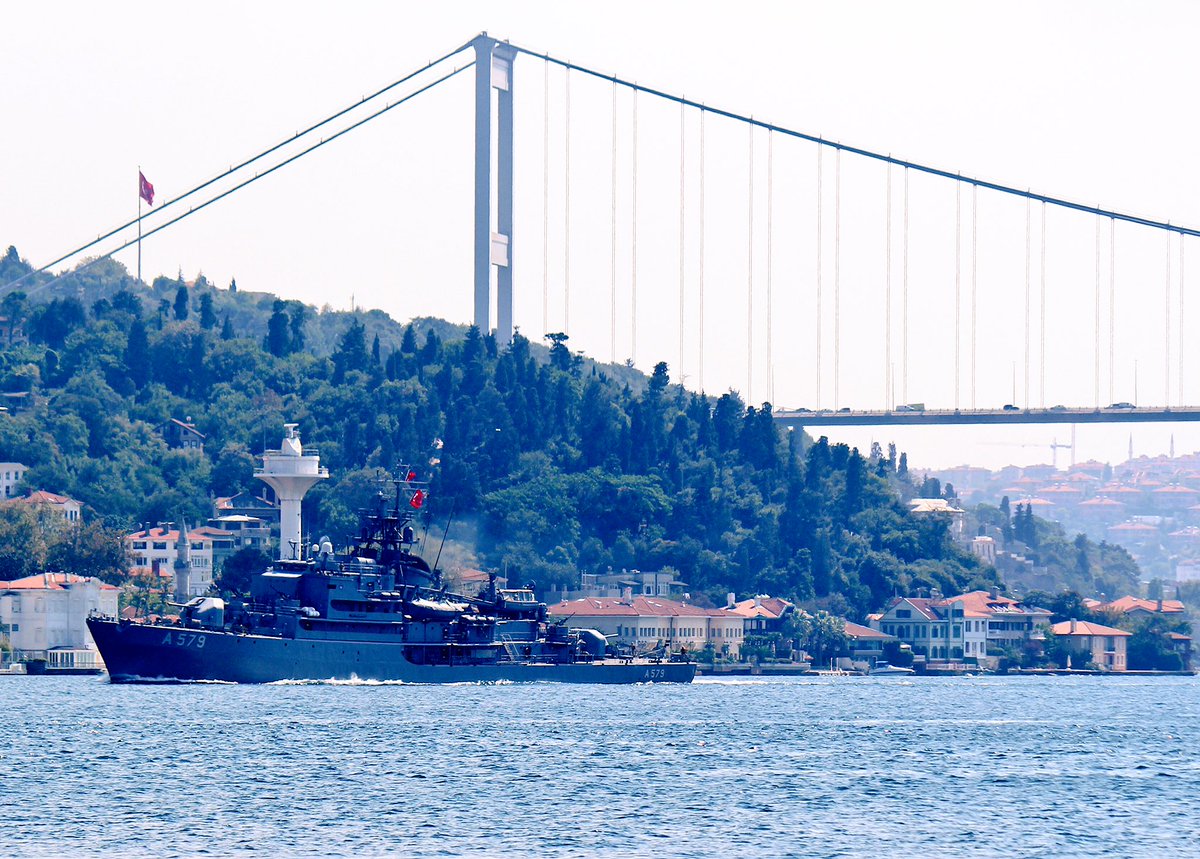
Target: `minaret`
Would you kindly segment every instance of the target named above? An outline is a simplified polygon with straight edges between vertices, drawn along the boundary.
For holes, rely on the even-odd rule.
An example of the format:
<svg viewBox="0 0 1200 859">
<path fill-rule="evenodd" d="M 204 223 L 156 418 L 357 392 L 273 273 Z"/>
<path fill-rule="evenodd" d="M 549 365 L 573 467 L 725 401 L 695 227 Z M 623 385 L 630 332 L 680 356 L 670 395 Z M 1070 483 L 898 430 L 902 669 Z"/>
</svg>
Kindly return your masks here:
<svg viewBox="0 0 1200 859">
<path fill-rule="evenodd" d="M 191 598 L 190 591 L 190 543 L 187 523 L 181 519 L 176 547 L 176 558 L 174 562 L 174 602 L 185 603 Z"/>
<path fill-rule="evenodd" d="M 321 467 L 316 452 L 305 454 L 301 445 L 296 423 L 287 423 L 285 427 L 286 433 L 278 451 L 263 452 L 263 467 L 255 469 L 255 477 L 265 482 L 274 490 L 280 505 L 280 560 L 299 559 L 302 555 L 301 501 L 306 492 L 319 480 L 329 478 L 328 470 Z"/>
<path fill-rule="evenodd" d="M 1128 457 L 1128 461 L 1132 462 L 1134 457 L 1133 448 L 1133 441 L 1132 434 L 1131 432 L 1129 438 Z"/>
</svg>

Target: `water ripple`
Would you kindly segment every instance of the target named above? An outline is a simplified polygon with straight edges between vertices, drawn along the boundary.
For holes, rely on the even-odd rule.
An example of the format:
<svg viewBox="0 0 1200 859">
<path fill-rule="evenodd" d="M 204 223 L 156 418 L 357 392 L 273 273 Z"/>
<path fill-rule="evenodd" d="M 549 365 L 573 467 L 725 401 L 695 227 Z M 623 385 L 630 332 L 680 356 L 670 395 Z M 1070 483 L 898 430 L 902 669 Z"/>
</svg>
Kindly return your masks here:
<svg viewBox="0 0 1200 859">
<path fill-rule="evenodd" d="M 241 856 L 678 856 L 967 857 L 1195 855 L 1200 829 L 1192 809 L 1200 788 L 1200 682 L 1191 678 L 976 678 L 885 681 L 868 678 L 707 678 L 690 686 L 585 687 L 548 684 L 426 686 L 358 682 L 235 686 L 204 684 L 115 686 L 89 678 L 13 678 L 0 679 L 0 705 L 8 718 L 0 743 L 0 782 L 6 824 L 0 828 L 0 855 Z"/>
</svg>

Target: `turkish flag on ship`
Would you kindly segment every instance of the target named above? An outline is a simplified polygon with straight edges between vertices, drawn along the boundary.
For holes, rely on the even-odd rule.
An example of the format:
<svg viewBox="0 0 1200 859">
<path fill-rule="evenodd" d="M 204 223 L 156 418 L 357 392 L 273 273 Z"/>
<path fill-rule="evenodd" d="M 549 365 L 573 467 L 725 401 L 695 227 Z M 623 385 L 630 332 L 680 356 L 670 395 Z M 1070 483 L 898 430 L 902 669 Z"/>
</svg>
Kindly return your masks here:
<svg viewBox="0 0 1200 859">
<path fill-rule="evenodd" d="M 416 509 L 420 509 L 426 496 L 422 489 L 417 489 L 409 503 L 412 508 Z"/>
<path fill-rule="evenodd" d="M 139 194 L 141 198 L 145 200 L 148 204 L 152 206 L 154 202 L 154 196 L 155 192 L 154 187 L 139 170 Z"/>
</svg>

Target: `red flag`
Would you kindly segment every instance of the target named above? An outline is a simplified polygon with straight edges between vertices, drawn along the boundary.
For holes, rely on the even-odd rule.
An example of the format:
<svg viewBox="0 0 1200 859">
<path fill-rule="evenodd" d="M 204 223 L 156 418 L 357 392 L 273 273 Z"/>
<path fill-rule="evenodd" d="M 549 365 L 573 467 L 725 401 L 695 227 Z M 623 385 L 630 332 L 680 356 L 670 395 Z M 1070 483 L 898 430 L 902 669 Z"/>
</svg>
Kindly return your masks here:
<svg viewBox="0 0 1200 859">
<path fill-rule="evenodd" d="M 412 508 L 418 509 L 422 506 L 425 496 L 422 490 L 418 488 L 409 503 Z"/>
<path fill-rule="evenodd" d="M 139 194 L 141 198 L 145 200 L 148 204 L 152 206 L 154 202 L 154 187 L 139 170 Z"/>
<path fill-rule="evenodd" d="M 416 476 L 415 471 L 409 471 L 407 474 L 407 481 L 411 481 L 415 480 Z"/>
</svg>

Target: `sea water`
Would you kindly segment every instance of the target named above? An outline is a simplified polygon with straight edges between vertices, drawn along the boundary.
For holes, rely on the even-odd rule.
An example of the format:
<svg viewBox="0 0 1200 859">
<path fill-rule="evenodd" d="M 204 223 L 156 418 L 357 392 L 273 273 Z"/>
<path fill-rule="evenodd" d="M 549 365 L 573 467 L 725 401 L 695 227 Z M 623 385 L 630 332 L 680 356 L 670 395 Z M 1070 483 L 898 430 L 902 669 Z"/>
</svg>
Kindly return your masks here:
<svg viewBox="0 0 1200 859">
<path fill-rule="evenodd" d="M 97 677 L 0 677 L 0 855 L 237 856 L 750 856 L 957 857 L 996 856 L 1200 856 L 1200 681 L 1194 678 L 1070 677 L 698 679 L 693 685 L 587 686 L 532 684 L 427 686 L 367 683 L 322 683 L 252 686 L 213 684 L 114 686 Z"/>
</svg>

